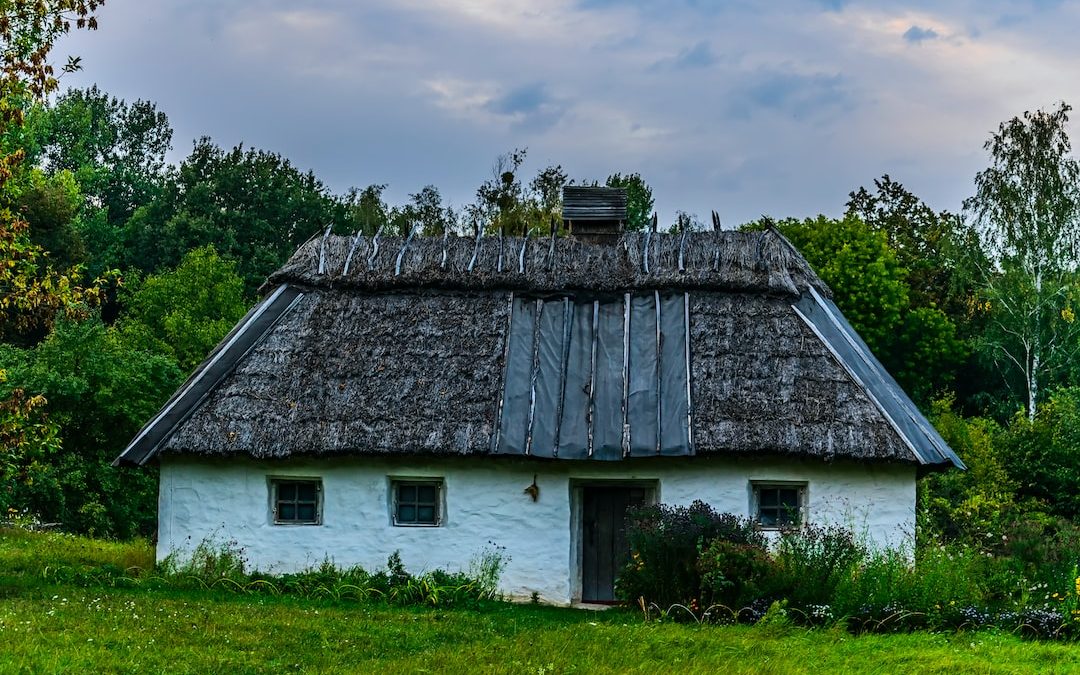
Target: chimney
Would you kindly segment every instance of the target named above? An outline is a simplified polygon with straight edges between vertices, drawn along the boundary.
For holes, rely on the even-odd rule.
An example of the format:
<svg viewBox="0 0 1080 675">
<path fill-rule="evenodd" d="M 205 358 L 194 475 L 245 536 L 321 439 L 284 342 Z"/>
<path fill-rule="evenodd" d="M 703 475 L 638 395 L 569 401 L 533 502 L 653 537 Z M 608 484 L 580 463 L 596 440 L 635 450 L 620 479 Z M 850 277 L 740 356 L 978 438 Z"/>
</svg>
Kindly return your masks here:
<svg viewBox="0 0 1080 675">
<path fill-rule="evenodd" d="M 584 242 L 598 244 L 615 244 L 624 230 L 626 221 L 627 201 L 626 191 L 622 188 L 565 186 L 563 190 L 563 223 L 572 236 Z"/>
</svg>

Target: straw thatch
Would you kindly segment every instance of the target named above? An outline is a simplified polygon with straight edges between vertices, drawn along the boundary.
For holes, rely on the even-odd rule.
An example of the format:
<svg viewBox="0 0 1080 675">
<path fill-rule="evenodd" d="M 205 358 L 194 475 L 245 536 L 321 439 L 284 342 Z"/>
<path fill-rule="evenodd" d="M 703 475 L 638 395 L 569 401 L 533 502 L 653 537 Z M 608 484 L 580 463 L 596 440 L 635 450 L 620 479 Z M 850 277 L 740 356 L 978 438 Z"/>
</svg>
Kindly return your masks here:
<svg viewBox="0 0 1080 675">
<path fill-rule="evenodd" d="M 361 294 L 322 289 L 308 295 L 166 443 L 167 451 L 212 455 L 241 454 L 262 458 L 308 455 L 392 453 L 473 454 L 490 452 L 502 372 L 501 356 L 507 329 L 508 294 L 417 293 Z M 692 297 L 694 441 L 697 454 L 728 453 L 914 461 L 911 454 L 868 399 L 781 298 L 734 293 L 706 293 Z"/>
<path fill-rule="evenodd" d="M 258 336 L 241 326 L 239 342 L 224 344 L 207 362 L 225 375 L 191 380 L 191 394 L 180 392 L 117 461 L 142 464 L 161 451 L 215 456 L 244 455 L 259 458 L 395 453 L 471 455 L 493 453 L 499 421 L 512 298 L 555 294 L 594 298 L 646 290 L 689 294 L 690 396 L 690 454 L 772 455 L 902 462 L 931 466 L 963 466 L 871 355 L 856 365 L 858 337 L 825 339 L 823 331 L 845 330 L 840 324 L 814 326 L 829 319 L 828 290 L 786 239 L 773 230 L 751 233 L 629 234 L 607 246 L 550 238 L 358 238 L 331 236 L 310 240 L 267 283 L 293 291 L 268 297 Z"/>
<path fill-rule="evenodd" d="M 627 233 L 614 245 L 593 245 L 571 238 L 531 238 L 487 236 L 479 239 L 460 237 L 375 238 L 334 236 L 316 238 L 303 245 L 283 268 L 269 277 L 268 288 L 287 281 L 310 287 L 331 287 L 361 291 L 411 290 L 421 289 L 506 290 L 553 293 L 571 290 L 599 292 L 667 288 L 761 292 L 797 296 L 811 284 L 827 296 L 828 289 L 791 245 L 774 230 L 755 232 L 694 232 L 681 234 Z"/>
</svg>

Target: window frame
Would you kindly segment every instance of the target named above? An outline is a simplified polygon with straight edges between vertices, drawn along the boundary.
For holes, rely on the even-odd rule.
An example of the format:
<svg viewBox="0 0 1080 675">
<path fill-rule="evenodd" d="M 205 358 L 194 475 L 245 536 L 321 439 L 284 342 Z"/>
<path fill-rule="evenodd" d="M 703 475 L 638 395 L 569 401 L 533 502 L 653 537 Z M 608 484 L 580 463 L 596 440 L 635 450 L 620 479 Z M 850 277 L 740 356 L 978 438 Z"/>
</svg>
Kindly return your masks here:
<svg viewBox="0 0 1080 675">
<path fill-rule="evenodd" d="M 445 523 L 445 481 L 440 477 L 392 477 L 390 481 L 390 496 L 391 524 L 395 527 L 414 527 L 423 528 L 442 527 Z M 399 510 L 401 505 L 400 492 L 401 487 L 434 487 L 436 491 L 434 502 L 421 502 L 418 497 L 410 503 L 415 507 L 426 506 L 432 506 L 435 511 L 434 522 L 403 521 L 399 517 Z"/>
<path fill-rule="evenodd" d="M 803 527 L 807 521 L 808 485 L 806 481 L 754 480 L 750 482 L 751 494 L 751 519 L 760 530 L 773 531 Z M 781 522 L 780 516 L 782 509 L 779 503 L 779 490 L 796 489 L 796 506 L 795 521 L 786 523 Z M 776 524 L 767 524 L 762 521 L 761 493 L 766 490 L 777 490 L 777 506 L 763 507 L 776 511 Z"/>
<path fill-rule="evenodd" d="M 271 523 L 276 526 L 321 526 L 323 522 L 323 482 L 321 477 L 305 476 L 268 476 L 270 502 L 269 506 Z M 284 520 L 280 518 L 279 507 L 282 502 L 279 491 L 282 485 L 300 485 L 302 484 L 311 484 L 315 485 L 314 519 L 310 520 L 297 518 Z M 286 502 L 296 507 L 302 504 L 311 504 L 311 500 L 300 500 L 298 493 L 295 498 Z"/>
</svg>

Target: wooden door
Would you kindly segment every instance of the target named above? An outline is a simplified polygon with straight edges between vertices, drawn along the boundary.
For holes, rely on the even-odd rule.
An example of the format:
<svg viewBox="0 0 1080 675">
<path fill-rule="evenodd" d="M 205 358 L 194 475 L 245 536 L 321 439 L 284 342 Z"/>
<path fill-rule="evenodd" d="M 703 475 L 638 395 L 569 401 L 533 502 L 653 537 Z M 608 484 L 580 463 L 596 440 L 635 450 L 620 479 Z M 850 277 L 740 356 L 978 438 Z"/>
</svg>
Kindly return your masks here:
<svg viewBox="0 0 1080 675">
<path fill-rule="evenodd" d="M 615 602 L 614 584 L 618 574 L 629 558 L 629 547 L 626 536 L 625 521 L 628 507 L 644 504 L 649 494 L 648 488 L 623 486 L 585 486 L 583 490 L 582 515 L 582 602 Z"/>
</svg>

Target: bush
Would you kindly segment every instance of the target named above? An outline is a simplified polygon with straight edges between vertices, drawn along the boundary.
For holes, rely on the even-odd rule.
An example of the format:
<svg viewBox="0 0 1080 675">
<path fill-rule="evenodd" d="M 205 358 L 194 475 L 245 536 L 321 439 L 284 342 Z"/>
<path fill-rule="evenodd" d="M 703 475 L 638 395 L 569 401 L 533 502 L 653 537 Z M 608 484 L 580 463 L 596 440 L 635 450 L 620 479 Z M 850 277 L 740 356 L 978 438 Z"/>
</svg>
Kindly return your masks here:
<svg viewBox="0 0 1080 675">
<path fill-rule="evenodd" d="M 1080 519 L 1080 492 L 1075 488 L 1080 481 L 1080 388 L 1069 387 L 1056 390 L 1039 408 L 1033 423 L 1018 414 L 1002 438 L 1001 453 L 1010 477 L 1017 481 L 1017 495 L 1020 499 L 1031 498 L 1044 503 L 1052 514 L 1072 520 Z"/>
<path fill-rule="evenodd" d="M 866 554 L 864 547 L 859 544 L 850 530 L 835 526 L 823 527 L 808 525 L 802 527 L 788 529 L 782 532 L 776 551 L 777 589 L 796 607 L 808 607 L 812 605 L 825 605 L 830 603 L 838 585 L 852 574 L 854 567 L 864 559 Z"/>
<path fill-rule="evenodd" d="M 765 539 L 750 520 L 729 514 L 721 514 L 700 500 L 688 506 L 650 505 L 631 510 L 627 517 L 627 536 L 632 554 L 631 560 L 617 578 L 616 589 L 621 598 L 636 602 L 640 598 L 660 606 L 686 604 L 699 599 L 702 588 L 702 574 L 698 564 L 698 554 L 716 540 L 765 549 Z"/>
<path fill-rule="evenodd" d="M 701 575 L 701 606 L 722 605 L 736 612 L 757 600 L 769 597 L 773 592 L 776 585 L 776 567 L 766 550 L 759 545 L 738 543 L 715 538 L 700 553 L 698 560 L 698 570 Z"/>
</svg>

